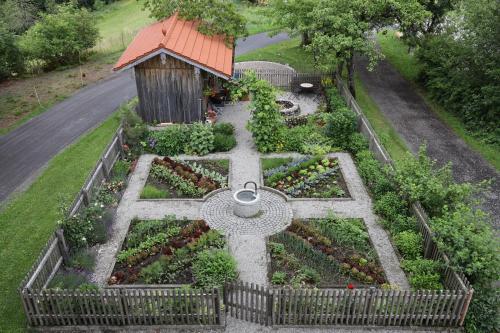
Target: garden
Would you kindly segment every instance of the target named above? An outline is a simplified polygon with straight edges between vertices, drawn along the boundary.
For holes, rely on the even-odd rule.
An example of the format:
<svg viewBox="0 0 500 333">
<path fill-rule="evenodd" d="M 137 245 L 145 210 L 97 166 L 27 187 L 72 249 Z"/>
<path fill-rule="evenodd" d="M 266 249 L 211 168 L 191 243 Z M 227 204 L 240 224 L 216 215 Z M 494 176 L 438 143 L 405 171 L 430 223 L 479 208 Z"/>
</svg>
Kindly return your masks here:
<svg viewBox="0 0 500 333">
<path fill-rule="evenodd" d="M 384 285 L 386 281 L 383 269 L 371 244 L 369 236 L 362 220 L 358 219 L 343 219 L 331 216 L 323 219 L 295 220 L 285 231 L 270 237 L 268 244 L 268 249 L 271 259 L 269 274 L 270 282 L 276 285 L 285 285 L 297 288 L 305 286 L 310 287 L 328 287 L 355 288 L 373 285 Z"/>
<path fill-rule="evenodd" d="M 263 167 L 264 185 L 274 188 L 284 193 L 293 198 L 345 198 L 349 197 L 349 193 L 341 172 L 338 160 L 335 158 L 317 156 L 313 157 L 306 156 L 289 161 L 281 159 L 262 159 L 263 166 L 272 165 L 276 166 L 268 168 Z"/>
<path fill-rule="evenodd" d="M 141 193 L 140 199 L 192 198 L 200 198 L 213 191 L 228 186 L 229 164 L 229 160 L 182 160 L 165 157 L 163 159 L 155 158 L 152 163 L 147 182 Z"/>
<path fill-rule="evenodd" d="M 231 281 L 237 278 L 236 263 L 227 251 L 225 239 L 220 233 L 212 229 L 202 220 L 191 221 L 187 220 L 179 220 L 174 216 L 168 216 L 161 220 L 133 220 L 121 249 L 117 255 L 117 260 L 108 284 L 176 284 L 189 285 L 200 288 L 208 288 L 222 285 L 226 281 Z"/>
</svg>

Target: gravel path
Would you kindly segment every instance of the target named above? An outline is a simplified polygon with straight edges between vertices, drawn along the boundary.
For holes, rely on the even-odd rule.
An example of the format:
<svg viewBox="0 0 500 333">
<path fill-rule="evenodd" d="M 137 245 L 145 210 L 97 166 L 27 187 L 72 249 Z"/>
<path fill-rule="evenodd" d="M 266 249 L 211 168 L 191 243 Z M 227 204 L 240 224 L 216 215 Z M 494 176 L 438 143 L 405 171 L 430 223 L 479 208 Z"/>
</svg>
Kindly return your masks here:
<svg viewBox="0 0 500 333">
<path fill-rule="evenodd" d="M 374 71 L 370 72 L 366 68 L 367 61 L 363 59 L 357 59 L 358 72 L 364 86 L 381 111 L 406 143 L 413 153 L 417 152 L 420 145 L 426 144 L 428 153 L 430 157 L 437 160 L 440 166 L 451 161 L 453 165 L 453 173 L 456 180 L 460 182 L 476 182 L 486 179 L 491 179 L 495 180 L 490 192 L 484 192 L 485 201 L 484 208 L 489 211 L 494 219 L 494 226 L 500 230 L 500 174 L 484 158 L 474 151 L 445 124 L 438 117 L 427 105 L 423 99 L 415 90 L 411 83 L 405 80 L 393 66 L 386 61 L 381 61 Z"/>
</svg>

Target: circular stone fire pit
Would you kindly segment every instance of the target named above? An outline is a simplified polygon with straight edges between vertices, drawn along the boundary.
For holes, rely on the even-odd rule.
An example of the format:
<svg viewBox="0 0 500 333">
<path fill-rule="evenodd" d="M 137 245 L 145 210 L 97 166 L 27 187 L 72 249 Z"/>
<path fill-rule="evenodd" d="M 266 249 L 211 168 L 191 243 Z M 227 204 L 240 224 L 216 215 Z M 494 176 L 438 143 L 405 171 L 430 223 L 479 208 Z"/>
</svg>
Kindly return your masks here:
<svg viewBox="0 0 500 333">
<path fill-rule="evenodd" d="M 299 105 L 295 102 L 290 100 L 281 99 L 277 99 L 276 102 L 280 108 L 280 111 L 283 116 L 295 116 L 300 114 L 300 109 Z"/>
</svg>

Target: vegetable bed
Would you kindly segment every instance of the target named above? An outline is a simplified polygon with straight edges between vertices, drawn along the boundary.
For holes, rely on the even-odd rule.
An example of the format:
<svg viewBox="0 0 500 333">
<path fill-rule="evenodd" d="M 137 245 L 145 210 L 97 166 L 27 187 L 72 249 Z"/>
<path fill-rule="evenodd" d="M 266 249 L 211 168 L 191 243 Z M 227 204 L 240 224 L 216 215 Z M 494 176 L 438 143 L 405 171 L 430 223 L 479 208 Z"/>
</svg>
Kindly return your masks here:
<svg viewBox="0 0 500 333">
<path fill-rule="evenodd" d="M 283 192 L 293 198 L 346 198 L 350 196 L 339 166 L 338 158 L 320 157 L 304 157 L 288 161 L 281 159 L 265 159 L 261 160 L 263 165 L 274 165 L 278 164 L 280 160 L 284 162 L 271 169 L 264 170 L 264 184 Z"/>
<path fill-rule="evenodd" d="M 182 220 L 177 220 L 175 216 L 168 216 L 162 220 L 133 220 L 121 250 L 117 256 L 117 261 L 108 284 L 187 284 L 202 287 L 212 287 L 226 280 L 230 281 L 236 278 L 236 264 L 225 248 L 226 244 L 224 237 L 201 220 L 192 221 Z"/>
<path fill-rule="evenodd" d="M 141 199 L 193 198 L 200 198 L 209 193 L 217 189 L 228 187 L 229 160 L 192 160 L 186 161 L 176 160 L 166 157 L 162 159 L 156 158 L 153 160 L 148 179 L 144 188 L 141 194 Z"/>
<path fill-rule="evenodd" d="M 269 280 L 276 285 L 288 285 L 296 288 L 302 285 L 316 287 L 358 286 L 379 285 L 386 283 L 386 278 L 371 243 L 363 221 L 358 219 L 342 219 L 330 217 L 324 219 L 294 220 L 286 230 L 269 238 L 268 248 L 271 258 L 271 263 L 269 273 Z"/>
</svg>

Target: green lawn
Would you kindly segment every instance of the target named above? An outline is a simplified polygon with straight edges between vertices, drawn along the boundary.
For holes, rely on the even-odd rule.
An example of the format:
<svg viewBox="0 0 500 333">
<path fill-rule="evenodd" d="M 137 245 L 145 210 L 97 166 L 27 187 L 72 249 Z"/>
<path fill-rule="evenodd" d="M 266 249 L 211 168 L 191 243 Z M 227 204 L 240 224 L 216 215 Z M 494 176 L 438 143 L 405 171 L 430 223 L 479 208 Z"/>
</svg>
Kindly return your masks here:
<svg viewBox="0 0 500 333">
<path fill-rule="evenodd" d="M 276 28 L 272 26 L 271 21 L 266 15 L 266 11 L 269 10 L 264 6 L 260 6 L 252 5 L 247 2 L 243 0 L 244 1 L 235 1 L 239 12 L 246 18 L 247 22 L 246 26 L 248 30 L 249 35 L 276 30 Z"/>
<path fill-rule="evenodd" d="M 480 154 L 498 170 L 500 170 L 500 147 L 485 143 L 471 135 L 467 130 L 461 119 L 446 111 L 445 107 L 433 101 L 423 87 L 416 82 L 419 70 L 419 65 L 413 54 L 409 54 L 406 47 L 402 41 L 395 36 L 394 31 L 390 30 L 384 35 L 382 32 L 378 33 L 377 38 L 383 52 L 389 62 L 400 72 L 403 77 L 412 83 L 416 90 L 423 98 L 432 111 L 436 113 L 439 118 L 451 128 L 465 142 L 474 150 Z"/>
<path fill-rule="evenodd" d="M 375 102 L 371 98 L 363 86 L 361 80 L 356 76 L 355 80 L 356 100 L 375 131 L 381 142 L 391 156 L 393 160 L 399 160 L 403 158 L 408 150 L 404 142 L 386 118 L 379 109 Z"/>
<path fill-rule="evenodd" d="M 268 46 L 236 57 L 236 62 L 249 61 L 271 61 L 289 65 L 299 71 L 309 71 L 314 70 L 312 54 L 303 49 L 300 45 L 300 39 L 293 39 Z"/>
<path fill-rule="evenodd" d="M 25 323 L 22 308 L 17 290 L 19 284 L 37 257 L 40 251 L 54 230 L 57 222 L 60 217 L 59 208 L 62 202 L 69 204 L 78 192 L 86 178 L 114 134 L 119 124 L 119 116 L 115 114 L 94 130 L 84 136 L 77 142 L 52 159 L 47 168 L 37 180 L 23 193 L 14 199 L 0 211 L 0 253 L 2 270 L 0 272 L 0 332 L 19 332 L 24 331 Z"/>
</svg>

